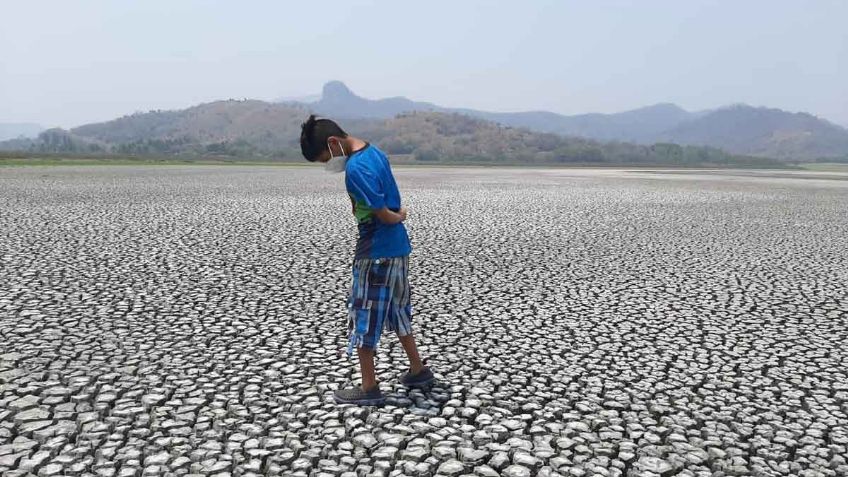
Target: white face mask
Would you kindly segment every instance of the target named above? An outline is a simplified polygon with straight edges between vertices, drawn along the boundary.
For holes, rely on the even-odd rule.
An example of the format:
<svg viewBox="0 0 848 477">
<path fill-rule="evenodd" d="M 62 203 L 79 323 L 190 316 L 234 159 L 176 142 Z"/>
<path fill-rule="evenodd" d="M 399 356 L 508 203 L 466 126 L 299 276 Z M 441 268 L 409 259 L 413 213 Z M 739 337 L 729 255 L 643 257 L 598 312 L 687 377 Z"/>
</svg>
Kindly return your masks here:
<svg viewBox="0 0 848 477">
<path fill-rule="evenodd" d="M 346 163 L 347 156 L 341 143 L 338 144 L 343 154 L 339 156 L 335 156 L 332 149 L 329 140 L 327 144 L 331 155 L 331 159 L 325 164 L 325 171 L 333 173 L 338 173 L 344 171 Z"/>
</svg>

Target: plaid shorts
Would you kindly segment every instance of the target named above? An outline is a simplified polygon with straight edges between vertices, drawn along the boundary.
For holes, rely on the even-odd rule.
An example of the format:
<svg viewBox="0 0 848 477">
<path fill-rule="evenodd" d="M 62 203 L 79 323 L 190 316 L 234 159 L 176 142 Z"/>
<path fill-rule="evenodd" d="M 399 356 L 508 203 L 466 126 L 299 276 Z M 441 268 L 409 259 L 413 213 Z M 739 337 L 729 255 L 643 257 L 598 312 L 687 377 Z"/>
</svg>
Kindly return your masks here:
<svg viewBox="0 0 848 477">
<path fill-rule="evenodd" d="M 348 304 L 348 325 L 349 343 L 347 353 L 350 358 L 354 348 L 376 349 L 382 332 L 383 328 L 396 332 L 400 337 L 411 334 L 411 318 L 412 314 L 408 276 L 409 256 L 375 259 L 356 259 L 353 264 L 353 277 Z"/>
</svg>

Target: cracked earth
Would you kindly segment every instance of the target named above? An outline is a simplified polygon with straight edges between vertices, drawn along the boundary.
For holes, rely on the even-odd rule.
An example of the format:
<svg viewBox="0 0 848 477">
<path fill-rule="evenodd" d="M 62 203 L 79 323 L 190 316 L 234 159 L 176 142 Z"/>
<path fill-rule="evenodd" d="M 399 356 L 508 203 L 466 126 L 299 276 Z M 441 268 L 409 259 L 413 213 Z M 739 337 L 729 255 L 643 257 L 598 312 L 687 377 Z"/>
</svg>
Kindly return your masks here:
<svg viewBox="0 0 848 477">
<path fill-rule="evenodd" d="M 344 346 L 345 307 L 355 230 L 341 176 L 310 168 L 219 166 L 60 167 L 0 168 L 0 471 L 1 475 L 154 476 L 158 475 L 427 476 L 848 476 L 848 253 L 847 177 L 739 172 L 641 172 L 608 170 L 398 169 L 396 173 L 409 216 L 414 322 L 417 338 L 439 381 L 432 389 L 407 391 L 396 383 L 407 363 L 395 336 L 383 336 L 376 367 L 389 404 L 379 409 L 335 405 L 331 391 L 356 378 L 357 363 L 338 353 Z"/>
</svg>

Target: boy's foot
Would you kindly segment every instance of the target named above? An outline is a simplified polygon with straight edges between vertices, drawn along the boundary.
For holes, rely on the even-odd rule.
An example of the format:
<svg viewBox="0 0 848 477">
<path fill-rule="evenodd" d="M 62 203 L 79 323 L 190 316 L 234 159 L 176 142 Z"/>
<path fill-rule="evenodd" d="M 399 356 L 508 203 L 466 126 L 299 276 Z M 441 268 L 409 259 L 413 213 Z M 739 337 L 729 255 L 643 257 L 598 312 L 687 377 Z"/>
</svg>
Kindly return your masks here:
<svg viewBox="0 0 848 477">
<path fill-rule="evenodd" d="M 351 404 L 363 406 L 382 406 L 385 402 L 385 398 L 380 390 L 378 386 L 366 392 L 359 386 L 349 388 L 334 391 L 334 397 L 337 404 Z"/>
<path fill-rule="evenodd" d="M 401 378 L 401 384 L 410 388 L 417 388 L 426 386 L 433 382 L 435 378 L 430 368 L 425 366 L 418 373 L 413 375 L 409 372 L 405 373 Z"/>
</svg>

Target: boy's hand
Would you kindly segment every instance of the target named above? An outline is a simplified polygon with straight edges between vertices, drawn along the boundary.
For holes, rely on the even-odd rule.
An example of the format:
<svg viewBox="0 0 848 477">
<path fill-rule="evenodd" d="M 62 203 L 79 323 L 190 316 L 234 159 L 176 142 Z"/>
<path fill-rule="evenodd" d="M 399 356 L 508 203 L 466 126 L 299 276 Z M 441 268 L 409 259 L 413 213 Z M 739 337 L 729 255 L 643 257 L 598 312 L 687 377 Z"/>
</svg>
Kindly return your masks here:
<svg viewBox="0 0 848 477">
<path fill-rule="evenodd" d="M 377 219 L 384 223 L 391 224 L 396 224 L 401 222 L 405 220 L 407 215 L 407 210 L 404 208 L 400 208 L 398 212 L 395 212 L 385 207 L 375 211 L 375 215 Z"/>
</svg>

